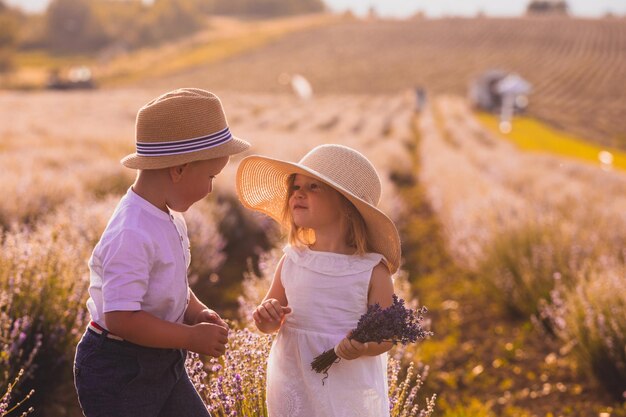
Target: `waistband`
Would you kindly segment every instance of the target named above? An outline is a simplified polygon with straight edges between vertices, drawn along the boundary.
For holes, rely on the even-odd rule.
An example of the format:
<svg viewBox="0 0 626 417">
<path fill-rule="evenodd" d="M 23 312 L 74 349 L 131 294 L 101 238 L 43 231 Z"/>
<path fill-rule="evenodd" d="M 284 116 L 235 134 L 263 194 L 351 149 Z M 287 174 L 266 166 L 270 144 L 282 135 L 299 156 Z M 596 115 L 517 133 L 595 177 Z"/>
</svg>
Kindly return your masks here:
<svg viewBox="0 0 626 417">
<path fill-rule="evenodd" d="M 118 336 L 111 333 L 107 330 L 94 321 L 92 321 L 88 324 L 87 328 L 91 330 L 99 335 L 103 335 L 108 338 L 111 339 L 119 341 L 124 341 L 124 339 Z"/>
<path fill-rule="evenodd" d="M 313 334 L 331 338 L 342 338 L 346 336 L 349 330 L 339 329 L 322 329 L 317 326 L 315 327 L 307 327 L 300 324 L 296 324 L 286 321 L 282 324 L 281 329 L 284 328 L 288 330 L 292 330 L 298 332 Z"/>
<path fill-rule="evenodd" d="M 110 334 L 107 330 L 98 325 L 99 327 L 94 326 L 91 322 L 87 327 L 85 335 L 93 337 L 88 343 L 93 343 L 97 340 L 99 340 L 102 347 L 114 352 L 126 355 L 155 355 L 155 357 L 160 357 L 164 355 L 169 355 L 174 354 L 186 357 L 186 350 L 171 348 L 156 348 L 144 346 L 133 343 L 118 336 Z"/>
</svg>

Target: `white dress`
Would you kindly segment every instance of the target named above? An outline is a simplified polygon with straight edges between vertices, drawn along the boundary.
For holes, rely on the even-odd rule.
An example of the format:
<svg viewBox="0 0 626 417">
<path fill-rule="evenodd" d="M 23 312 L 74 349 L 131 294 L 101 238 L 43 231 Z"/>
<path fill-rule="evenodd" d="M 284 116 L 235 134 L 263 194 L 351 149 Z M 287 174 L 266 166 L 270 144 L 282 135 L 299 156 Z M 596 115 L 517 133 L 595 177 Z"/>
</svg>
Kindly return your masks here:
<svg viewBox="0 0 626 417">
<path fill-rule="evenodd" d="M 268 361 L 267 382 L 267 404 L 269 417 L 389 417 L 389 407 L 387 377 L 387 353 L 372 357 L 363 356 L 354 360 L 342 359 L 328 370 L 328 379 L 312 370 L 310 364 L 315 357 L 328 349 L 332 348 L 356 326 L 361 315 L 367 311 L 368 288 L 373 268 L 383 259 L 382 255 L 370 253 L 363 256 L 345 255 L 289 246 L 284 249 L 286 255 L 282 267 L 281 278 L 292 313 L 287 316 L 272 346 Z"/>
</svg>

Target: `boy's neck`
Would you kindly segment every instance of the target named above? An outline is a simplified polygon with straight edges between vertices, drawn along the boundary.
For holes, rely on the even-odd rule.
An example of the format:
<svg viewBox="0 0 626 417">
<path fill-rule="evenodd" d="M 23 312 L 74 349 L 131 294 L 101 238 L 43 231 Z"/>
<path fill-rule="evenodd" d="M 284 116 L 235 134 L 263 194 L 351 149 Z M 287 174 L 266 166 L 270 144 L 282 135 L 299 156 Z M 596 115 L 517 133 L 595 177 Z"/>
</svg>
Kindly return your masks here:
<svg viewBox="0 0 626 417">
<path fill-rule="evenodd" d="M 153 171 L 148 174 L 146 171 L 140 171 L 134 183 L 131 188 L 139 196 L 164 212 L 169 213 L 169 210 L 166 203 L 166 186 L 164 186 L 164 182 L 158 172 Z"/>
</svg>

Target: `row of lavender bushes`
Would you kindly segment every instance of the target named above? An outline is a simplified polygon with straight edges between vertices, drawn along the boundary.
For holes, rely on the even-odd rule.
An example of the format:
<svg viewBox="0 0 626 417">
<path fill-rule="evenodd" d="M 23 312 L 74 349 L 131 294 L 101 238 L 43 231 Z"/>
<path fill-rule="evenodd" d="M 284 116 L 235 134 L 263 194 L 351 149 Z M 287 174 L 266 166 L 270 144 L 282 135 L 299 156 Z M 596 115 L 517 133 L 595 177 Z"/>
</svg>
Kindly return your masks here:
<svg viewBox="0 0 626 417">
<path fill-rule="evenodd" d="M 45 401 L 61 375 L 66 378 L 70 377 L 72 350 L 87 319 L 84 304 L 86 293 L 86 260 L 106 221 L 107 214 L 112 206 L 110 201 L 92 202 L 88 215 L 77 206 L 67 205 L 57 212 L 46 215 L 33 226 L 21 225 L 3 231 L 0 237 L 0 310 L 2 314 L 2 330 L 8 337 L 3 337 L 1 389 L 7 392 L 11 389 L 12 399 L 7 398 L 7 410 L 11 409 L 13 404 L 34 390 L 34 394 L 25 405 L 32 407 Z M 15 379 L 21 371 L 23 374 L 15 384 Z"/>
<path fill-rule="evenodd" d="M 56 415 L 52 412 L 39 413 L 56 400 L 54 387 L 71 385 L 71 366 L 75 347 L 89 318 L 85 306 L 88 284 L 87 260 L 118 200 L 112 196 L 99 199 L 71 200 L 47 214 L 39 213 L 37 221 L 7 228 L 0 235 L 0 338 L 2 345 L 0 356 L 0 416 L 25 414 L 34 409 L 36 414 Z M 260 258 L 256 273 L 250 272 L 244 280 L 240 300 L 239 319 L 231 322 L 233 329 L 228 352 L 224 357 L 203 363 L 198 356 L 191 355 L 188 362 L 189 371 L 212 412 L 219 416 L 266 416 L 264 401 L 265 362 L 272 338 L 254 332 L 248 314 L 264 294 L 268 284 L 269 269 L 274 266 L 276 253 Z M 229 204 L 214 201 L 204 201 L 191 209 L 186 216 L 195 253 L 190 273 L 193 280 L 204 281 L 223 266 L 229 236 L 222 236 L 219 225 L 228 222 Z M 434 408 L 434 398 L 426 399 L 423 406 L 418 405 L 418 391 L 427 370 L 420 366 L 420 373 L 400 349 L 390 361 L 389 379 L 392 416 L 429 416 Z M 408 283 L 399 279 L 397 285 L 403 291 L 402 298 L 411 299 Z"/>
<path fill-rule="evenodd" d="M 626 175 L 619 170 L 606 170 L 555 155 L 521 151 L 480 124 L 465 101 L 456 98 L 439 96 L 434 102 L 434 111 L 426 111 L 420 119 L 421 143 L 422 163 L 420 175 L 430 201 L 445 227 L 448 246 L 456 262 L 477 274 L 502 308 L 518 318 L 535 321 L 540 329 L 557 338 L 565 352 L 572 350 L 580 368 L 595 376 L 618 401 L 624 401 L 626 388 L 626 290 L 624 245 L 626 241 L 625 195 Z"/>
<path fill-rule="evenodd" d="M 242 294 L 239 299 L 240 309 L 240 320 L 236 323 L 230 323 L 235 327 L 229 338 L 229 348 L 224 356 L 218 359 L 212 357 L 206 364 L 194 353 L 187 358 L 187 369 L 196 387 L 206 402 L 211 413 L 217 417 L 267 417 L 265 405 L 266 362 L 272 342 L 272 336 L 260 334 L 254 330 L 251 314 L 265 294 L 273 274 L 272 270 L 280 256 L 280 251 L 276 250 L 261 257 L 259 264 L 261 273 L 247 273 L 242 286 Z M 436 396 L 422 398 L 419 391 L 428 372 L 428 366 L 413 363 L 409 352 L 399 346 L 391 351 L 388 368 L 389 397 L 390 416 L 395 417 L 427 417 L 433 414 Z M 405 274 L 399 273 L 394 284 L 397 293 L 401 298 L 412 300 L 409 284 Z M 413 299 L 412 307 L 417 307 L 417 301 Z"/>
<path fill-rule="evenodd" d="M 624 245 L 626 241 L 626 228 L 617 220 L 604 224 L 598 216 L 592 221 L 572 220 L 565 212 L 560 218 L 526 223 L 504 231 L 495 238 L 486 251 L 478 270 L 491 292 L 512 315 L 522 318 L 530 318 L 549 334 L 559 339 L 567 351 L 571 348 L 581 368 L 591 374 L 619 401 L 626 401 L 626 265 L 624 261 Z"/>
<path fill-rule="evenodd" d="M 189 354 L 186 365 L 194 384 L 202 396 L 213 416 L 220 417 L 244 416 L 249 417 L 268 417 L 265 404 L 266 362 L 273 337 L 259 334 L 246 327 L 231 331 L 229 349 L 221 359 L 212 359 L 206 364 L 195 354 Z M 390 413 L 391 417 L 427 417 L 432 415 L 435 407 L 435 394 L 430 398 L 422 398 L 418 395 L 428 370 L 427 366 L 417 370 L 413 362 L 406 365 L 403 358 L 403 349 L 399 348 L 389 360 L 388 367 Z"/>
<path fill-rule="evenodd" d="M 25 412 L 31 407 L 36 409 L 36 415 L 55 415 L 49 411 L 41 414 L 39 409 L 57 401 L 55 387 L 71 385 L 74 349 L 86 326 L 89 316 L 85 306 L 89 277 L 87 261 L 117 202 L 119 197 L 105 197 L 101 199 L 76 199 L 60 205 L 48 214 L 40 213 L 36 222 L 23 223 L 12 221 L 13 226 L 0 231 L 0 340 L 2 347 L 0 354 L 0 390 L 3 396 L 0 405 L 0 416 Z M 226 209 L 209 202 L 203 202 L 189 212 L 190 240 L 204 256 L 196 256 L 191 272 L 192 276 L 208 276 L 219 268 L 224 260 L 224 240 L 219 231 L 217 220 Z M 29 396 L 21 407 L 14 407 Z"/>
</svg>

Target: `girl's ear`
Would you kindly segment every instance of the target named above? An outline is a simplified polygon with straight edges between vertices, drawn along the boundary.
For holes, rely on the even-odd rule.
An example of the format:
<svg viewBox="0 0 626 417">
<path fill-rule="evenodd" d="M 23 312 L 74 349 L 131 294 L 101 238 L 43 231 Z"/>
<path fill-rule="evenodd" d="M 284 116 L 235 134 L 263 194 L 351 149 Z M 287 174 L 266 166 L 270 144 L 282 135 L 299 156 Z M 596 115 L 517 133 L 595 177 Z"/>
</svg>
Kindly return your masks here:
<svg viewBox="0 0 626 417">
<path fill-rule="evenodd" d="M 175 166 L 168 168 L 170 179 L 175 183 L 177 183 L 181 181 L 184 171 L 185 171 L 189 164 L 187 162 L 186 164 L 180 165 Z"/>
</svg>

